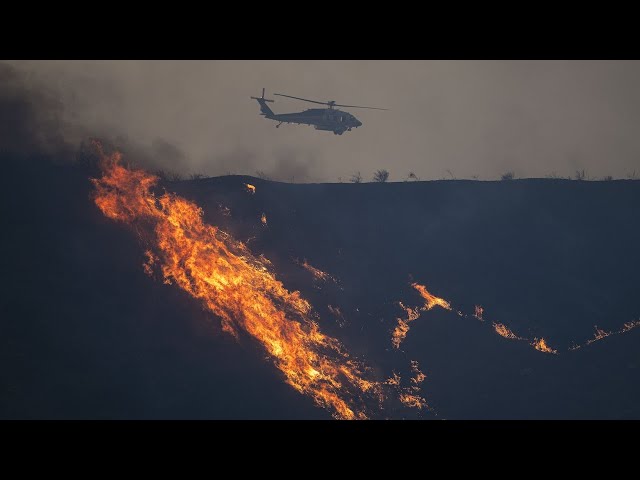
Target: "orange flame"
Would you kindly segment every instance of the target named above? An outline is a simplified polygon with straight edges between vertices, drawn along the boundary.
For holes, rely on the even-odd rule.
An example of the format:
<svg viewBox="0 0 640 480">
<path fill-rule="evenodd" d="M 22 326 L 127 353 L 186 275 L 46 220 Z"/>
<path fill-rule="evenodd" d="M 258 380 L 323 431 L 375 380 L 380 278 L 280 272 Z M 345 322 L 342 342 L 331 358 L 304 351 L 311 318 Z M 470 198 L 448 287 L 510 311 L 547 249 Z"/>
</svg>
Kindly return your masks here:
<svg viewBox="0 0 640 480">
<path fill-rule="evenodd" d="M 255 186 L 251 184 L 246 183 L 244 184 L 247 191 L 251 194 L 255 194 L 256 190 L 256 188 Z"/>
<path fill-rule="evenodd" d="M 435 306 L 439 306 L 447 310 L 451 310 L 451 306 L 450 303 L 443 299 L 435 296 L 428 292 L 425 286 L 414 282 L 410 285 L 417 290 L 425 301 L 424 305 L 413 309 L 405 306 L 402 302 L 398 302 L 400 307 L 407 313 L 407 320 L 399 318 L 397 320 L 397 324 L 392 333 L 392 344 L 395 348 L 399 348 L 400 345 L 405 338 L 409 330 L 409 323 L 420 317 L 420 312 L 430 310 Z"/>
<path fill-rule="evenodd" d="M 424 398 L 418 395 L 410 393 L 402 392 L 399 397 L 400 401 L 407 407 L 419 409 L 428 408 L 428 404 Z"/>
<path fill-rule="evenodd" d="M 595 330 L 594 338 L 586 342 L 587 346 L 595 342 L 605 338 L 609 336 L 615 332 L 610 332 L 600 329 L 596 326 L 594 326 Z"/>
<path fill-rule="evenodd" d="M 510 339 L 521 340 L 522 338 L 517 336 L 517 335 L 510 330 L 507 326 L 501 323 L 499 323 L 493 322 L 493 326 L 496 333 L 501 336 L 505 338 Z"/>
<path fill-rule="evenodd" d="M 183 198 L 167 192 L 157 197 L 151 190 L 159 179 L 143 171 L 125 168 L 120 164 L 121 154 L 106 156 L 103 152 L 103 177 L 92 180 L 96 189 L 95 202 L 106 217 L 132 225 L 149 248 L 147 267 L 157 266 L 166 283 L 175 284 L 204 305 L 206 309 L 221 319 L 223 330 L 237 336 L 239 331 L 244 331 L 257 340 L 270 356 L 288 384 L 298 391 L 312 398 L 316 404 L 331 411 L 336 418 L 347 419 L 367 418 L 365 394 L 381 398 L 380 383 L 364 378 L 364 367 L 351 358 L 337 339 L 324 335 L 313 318 L 312 307 L 297 291 L 289 292 L 270 270 L 263 258 L 254 256 L 243 244 L 217 228 L 203 223 L 201 208 Z"/>
<path fill-rule="evenodd" d="M 531 344 L 535 349 L 545 353 L 558 354 L 557 350 L 555 350 L 548 346 L 544 338 L 534 338 L 534 340 Z"/>
<path fill-rule="evenodd" d="M 594 343 L 609 336 L 614 335 L 625 333 L 639 326 L 640 326 L 640 320 L 636 320 L 634 321 L 626 322 L 623 327 L 616 331 L 610 332 L 605 331 L 595 326 L 596 331 L 593 338 L 581 345 L 575 345 L 569 349 L 572 350 L 576 350 Z"/>
<path fill-rule="evenodd" d="M 426 375 L 420 371 L 419 366 L 417 361 L 413 360 L 410 363 L 413 374 L 410 381 L 411 385 L 407 387 L 401 387 L 401 378 L 397 373 L 393 372 L 392 377 L 388 378 L 384 383 L 394 388 L 398 393 L 398 398 L 403 405 L 410 408 L 423 409 L 429 409 L 426 399 L 419 395 L 420 389 L 420 384 L 426 379 Z"/>
<path fill-rule="evenodd" d="M 401 378 L 397 373 L 393 372 L 392 377 L 388 378 L 385 382 L 385 384 L 397 387 L 400 385 Z"/>
<path fill-rule="evenodd" d="M 413 373 L 414 371 L 414 375 L 411 379 L 411 382 L 416 385 L 420 384 L 426 379 L 426 375 L 419 369 L 419 365 L 417 361 L 413 360 L 411 362 L 411 366 Z"/>
<path fill-rule="evenodd" d="M 265 226 L 267 226 L 267 218 L 265 214 L 263 213 L 261 217 L 261 223 Z"/>
<path fill-rule="evenodd" d="M 435 306 L 439 306 L 447 310 L 451 310 L 451 306 L 450 303 L 443 299 L 435 296 L 428 292 L 425 286 L 417 283 L 412 283 L 412 285 L 420 294 L 426 302 L 422 310 L 430 310 Z"/>
</svg>

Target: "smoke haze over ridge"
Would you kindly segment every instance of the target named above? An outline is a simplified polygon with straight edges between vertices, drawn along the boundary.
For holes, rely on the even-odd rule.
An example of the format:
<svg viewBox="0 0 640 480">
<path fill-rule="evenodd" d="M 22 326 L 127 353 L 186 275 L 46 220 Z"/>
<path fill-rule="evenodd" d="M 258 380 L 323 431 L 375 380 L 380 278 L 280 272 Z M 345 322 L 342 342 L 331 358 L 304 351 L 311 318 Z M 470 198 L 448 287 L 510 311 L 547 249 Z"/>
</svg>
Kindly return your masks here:
<svg viewBox="0 0 640 480">
<path fill-rule="evenodd" d="M 46 122 L 35 126 L 42 144 L 61 143 L 61 138 L 74 146 L 86 135 L 108 136 L 144 152 L 156 167 L 184 174 L 199 173 L 209 175 L 266 173 L 274 179 L 297 182 L 346 180 L 358 170 L 367 181 L 377 168 L 389 169 L 391 181 L 405 179 L 410 170 L 423 180 L 449 177 L 448 169 L 457 178 L 495 179 L 509 169 L 519 177 L 541 177 L 554 172 L 567 177 L 584 168 L 589 176 L 622 178 L 640 168 L 640 93 L 635 86 L 640 82 L 640 62 L 634 61 L 15 61 L 3 62 L 15 68 L 13 84 L 24 83 L 25 91 L 47 109 Z M 364 126 L 340 137 L 305 127 L 285 124 L 276 131 L 274 122 L 261 119 L 257 103 L 248 97 L 259 94 L 264 86 L 270 99 L 274 91 L 319 100 L 390 108 L 388 112 L 348 109 L 363 122 Z M 312 108 L 313 104 L 277 97 L 272 109 L 278 113 Z M 2 92 L 6 92 L 7 74 L 2 74 Z"/>
</svg>

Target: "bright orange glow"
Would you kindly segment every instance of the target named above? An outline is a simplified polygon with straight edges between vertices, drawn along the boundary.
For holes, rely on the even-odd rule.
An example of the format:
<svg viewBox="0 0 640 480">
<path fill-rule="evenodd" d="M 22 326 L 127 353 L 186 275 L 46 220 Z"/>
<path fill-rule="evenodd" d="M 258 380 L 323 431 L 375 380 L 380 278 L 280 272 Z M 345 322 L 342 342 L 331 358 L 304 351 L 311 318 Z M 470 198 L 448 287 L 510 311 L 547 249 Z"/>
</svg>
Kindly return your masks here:
<svg viewBox="0 0 640 480">
<path fill-rule="evenodd" d="M 256 190 L 256 188 L 254 185 L 250 184 L 244 184 L 247 191 L 251 194 L 255 194 Z"/>
<path fill-rule="evenodd" d="M 412 286 L 418 291 L 425 301 L 424 310 L 430 310 L 435 306 L 439 306 L 447 310 L 451 310 L 451 306 L 450 303 L 443 299 L 435 296 L 428 292 L 425 286 L 417 283 L 412 283 Z"/>
<path fill-rule="evenodd" d="M 535 349 L 545 353 L 555 354 L 559 353 L 555 350 L 548 346 L 544 338 L 540 338 L 540 339 L 535 338 L 533 342 L 531 344 Z"/>
<path fill-rule="evenodd" d="M 265 214 L 263 213 L 261 217 L 261 223 L 265 226 L 267 226 L 267 218 Z"/>
<path fill-rule="evenodd" d="M 312 398 L 316 404 L 331 411 L 334 417 L 342 419 L 367 419 L 367 394 L 378 400 L 382 397 L 381 384 L 365 378 L 365 368 L 349 356 L 337 339 L 324 335 L 315 321 L 311 306 L 297 291 L 289 292 L 269 269 L 266 259 L 254 256 L 244 245 L 216 227 L 203 223 L 201 209 L 193 203 L 175 194 L 166 193 L 156 196 L 152 190 L 159 178 L 140 170 L 128 169 L 121 165 L 119 153 L 108 156 L 101 152 L 103 176 L 94 180 L 96 205 L 108 218 L 131 225 L 147 247 L 147 265 L 150 273 L 154 269 L 167 284 L 174 284 L 202 303 L 206 309 L 220 319 L 224 330 L 236 336 L 242 330 L 258 341 L 282 373 L 286 382 L 299 392 Z"/>
<path fill-rule="evenodd" d="M 391 341 L 394 348 L 399 348 L 400 345 L 405 338 L 409 330 L 409 323 L 419 318 L 422 311 L 431 310 L 434 306 L 439 306 L 447 310 L 451 310 L 451 306 L 450 303 L 443 299 L 435 296 L 428 292 L 425 286 L 414 282 L 410 285 L 417 290 L 425 301 L 424 306 L 413 308 L 407 307 L 401 302 L 399 302 L 399 306 L 406 312 L 407 318 L 405 319 L 397 318 L 397 324 L 392 333 L 392 339 Z"/>
<path fill-rule="evenodd" d="M 493 327 L 496 333 L 501 336 L 508 339 L 522 340 L 522 338 L 513 333 L 506 325 L 499 323 L 493 322 Z"/>
<path fill-rule="evenodd" d="M 474 317 L 479 320 L 484 322 L 483 315 L 484 310 L 482 306 L 476 305 L 475 308 Z"/>
</svg>

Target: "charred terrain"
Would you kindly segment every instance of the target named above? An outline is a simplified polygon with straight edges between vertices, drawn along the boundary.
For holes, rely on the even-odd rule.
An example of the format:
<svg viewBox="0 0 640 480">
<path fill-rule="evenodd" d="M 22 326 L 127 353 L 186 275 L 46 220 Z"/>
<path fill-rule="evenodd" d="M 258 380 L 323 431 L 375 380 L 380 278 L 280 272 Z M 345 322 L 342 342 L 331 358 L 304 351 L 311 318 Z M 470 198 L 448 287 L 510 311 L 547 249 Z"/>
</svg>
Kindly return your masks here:
<svg viewBox="0 0 640 480">
<path fill-rule="evenodd" d="M 263 254 L 277 280 L 309 302 L 322 332 L 339 340 L 351 356 L 369 365 L 369 376 L 387 387 L 389 400 L 382 410 L 370 405 L 370 418 L 481 419 L 527 418 L 640 418 L 640 328 L 634 328 L 640 317 L 640 226 L 636 217 L 640 207 L 640 181 L 583 181 L 532 179 L 489 182 L 456 181 L 344 184 L 286 184 L 237 175 L 178 182 L 161 181 L 156 189 L 175 193 L 203 208 L 203 221 L 230 234 L 257 257 Z M 83 166 L 61 166 L 41 158 L 4 155 L 2 290 L 2 319 L 0 323 L 0 418 L 331 418 L 332 410 L 320 408 L 287 384 L 259 342 L 240 331 L 236 338 L 221 329 L 219 319 L 183 290 L 145 272 L 145 248 L 136 229 L 105 217 L 95 203 L 95 185 L 89 180 L 102 174 Z M 394 379 L 409 387 L 418 367 L 426 377 L 413 382 L 429 407 L 418 409 L 394 397 Z M 447 302 L 432 306 L 416 285 Z M 393 345 L 393 332 L 404 324 L 403 336 Z"/>
</svg>

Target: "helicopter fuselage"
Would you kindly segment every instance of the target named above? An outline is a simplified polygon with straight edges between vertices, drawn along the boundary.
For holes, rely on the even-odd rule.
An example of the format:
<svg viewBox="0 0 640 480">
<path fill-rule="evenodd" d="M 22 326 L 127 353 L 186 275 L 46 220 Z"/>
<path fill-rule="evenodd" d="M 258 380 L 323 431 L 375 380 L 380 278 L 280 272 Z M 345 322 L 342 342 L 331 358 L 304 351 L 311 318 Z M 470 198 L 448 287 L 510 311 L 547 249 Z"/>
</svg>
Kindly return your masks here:
<svg viewBox="0 0 640 480">
<path fill-rule="evenodd" d="M 260 105 L 261 113 L 265 118 L 279 122 L 278 127 L 283 123 L 290 123 L 314 126 L 316 130 L 332 131 L 337 135 L 341 135 L 345 132 L 363 125 L 354 115 L 344 111 L 330 107 L 309 109 L 299 112 L 277 114 L 272 111 L 266 103 L 268 100 L 258 97 L 251 97 L 257 100 Z"/>
</svg>

